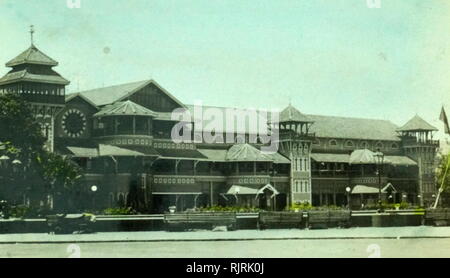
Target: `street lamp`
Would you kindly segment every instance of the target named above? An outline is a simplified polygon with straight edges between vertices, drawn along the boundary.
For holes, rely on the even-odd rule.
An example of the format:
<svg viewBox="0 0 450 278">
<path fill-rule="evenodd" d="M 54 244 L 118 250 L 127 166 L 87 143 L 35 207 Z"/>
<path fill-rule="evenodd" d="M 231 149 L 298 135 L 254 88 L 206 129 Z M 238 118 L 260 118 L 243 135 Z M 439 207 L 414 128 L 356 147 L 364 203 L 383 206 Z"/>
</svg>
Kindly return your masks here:
<svg viewBox="0 0 450 278">
<path fill-rule="evenodd" d="M 379 212 L 381 212 L 383 211 L 381 198 L 381 170 L 384 160 L 384 155 L 382 152 L 378 151 L 374 153 L 374 157 L 376 161 L 378 178 L 379 191 L 378 202 L 379 208 Z"/>
<path fill-rule="evenodd" d="M 95 211 L 95 193 L 98 189 L 99 188 L 95 185 L 92 185 L 90 189 L 93 193 L 93 200 L 92 198 L 93 202 L 93 208 Z"/>
<path fill-rule="evenodd" d="M 350 209 L 350 193 L 351 189 L 350 187 L 346 187 L 347 197 L 347 204 L 349 211 Z"/>
<path fill-rule="evenodd" d="M 1 156 L 0 157 L 0 166 L 5 167 L 7 166 L 8 159 L 9 161 L 10 159 L 11 158 L 6 155 L 3 155 Z"/>
<path fill-rule="evenodd" d="M 13 172 L 18 173 L 20 169 L 20 167 L 22 164 L 22 162 L 20 160 L 16 159 L 15 158 L 12 162 L 13 168 Z"/>
</svg>

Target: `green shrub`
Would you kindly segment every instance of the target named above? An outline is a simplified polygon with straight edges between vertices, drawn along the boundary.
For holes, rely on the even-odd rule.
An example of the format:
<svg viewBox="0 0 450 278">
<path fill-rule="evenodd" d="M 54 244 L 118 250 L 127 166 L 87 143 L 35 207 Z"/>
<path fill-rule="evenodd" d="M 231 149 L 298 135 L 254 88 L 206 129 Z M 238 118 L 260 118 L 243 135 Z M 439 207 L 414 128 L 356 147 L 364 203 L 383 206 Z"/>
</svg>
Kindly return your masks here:
<svg viewBox="0 0 450 278">
<path fill-rule="evenodd" d="M 39 218 L 44 217 L 47 215 L 51 214 L 51 210 L 48 206 L 32 207 L 24 205 L 18 205 L 16 206 L 12 206 L 9 211 L 10 217 L 15 218 Z"/>
<path fill-rule="evenodd" d="M 310 204 L 307 202 L 303 202 L 305 203 L 295 203 L 291 205 L 287 210 L 294 211 L 311 210 L 315 208 Z"/>
<path fill-rule="evenodd" d="M 227 206 L 226 207 L 220 206 L 210 206 L 212 207 L 208 207 L 198 208 L 197 211 L 202 212 L 230 212 L 249 213 L 255 213 L 263 210 L 260 209 L 255 207 L 247 207 Z"/>
<path fill-rule="evenodd" d="M 119 207 L 117 208 L 108 208 L 103 211 L 104 214 L 107 215 L 134 215 L 138 213 L 132 208 L 130 207 Z"/>
</svg>

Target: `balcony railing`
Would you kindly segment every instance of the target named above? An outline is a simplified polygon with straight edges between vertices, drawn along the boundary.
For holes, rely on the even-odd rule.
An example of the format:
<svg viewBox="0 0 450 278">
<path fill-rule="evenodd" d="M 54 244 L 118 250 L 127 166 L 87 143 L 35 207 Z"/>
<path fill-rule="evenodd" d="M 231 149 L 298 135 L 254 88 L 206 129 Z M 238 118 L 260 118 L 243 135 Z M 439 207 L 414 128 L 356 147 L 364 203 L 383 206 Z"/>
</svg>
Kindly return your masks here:
<svg viewBox="0 0 450 278">
<path fill-rule="evenodd" d="M 403 137 L 402 139 L 404 147 L 405 146 L 411 146 L 422 145 L 426 145 L 439 146 L 440 143 L 439 140 L 426 139 L 422 139 L 415 137 Z"/>
<path fill-rule="evenodd" d="M 315 133 L 303 133 L 287 132 L 280 132 L 279 136 L 280 140 L 311 140 L 315 138 Z"/>
</svg>

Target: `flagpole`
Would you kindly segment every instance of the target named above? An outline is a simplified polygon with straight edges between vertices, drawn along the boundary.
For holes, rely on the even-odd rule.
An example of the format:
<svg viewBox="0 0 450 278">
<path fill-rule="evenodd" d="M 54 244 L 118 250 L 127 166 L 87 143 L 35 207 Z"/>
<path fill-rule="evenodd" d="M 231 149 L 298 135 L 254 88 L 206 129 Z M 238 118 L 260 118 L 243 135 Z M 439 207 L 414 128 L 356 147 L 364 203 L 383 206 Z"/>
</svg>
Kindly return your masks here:
<svg viewBox="0 0 450 278">
<path fill-rule="evenodd" d="M 433 209 L 436 209 L 438 204 L 441 192 L 443 192 L 445 183 L 445 179 L 449 168 L 450 163 L 449 162 L 450 160 L 448 155 L 447 157 L 446 166 L 446 170 L 445 170 L 441 185 L 439 189 L 438 194 L 436 198 L 435 203 L 433 207 Z"/>
</svg>

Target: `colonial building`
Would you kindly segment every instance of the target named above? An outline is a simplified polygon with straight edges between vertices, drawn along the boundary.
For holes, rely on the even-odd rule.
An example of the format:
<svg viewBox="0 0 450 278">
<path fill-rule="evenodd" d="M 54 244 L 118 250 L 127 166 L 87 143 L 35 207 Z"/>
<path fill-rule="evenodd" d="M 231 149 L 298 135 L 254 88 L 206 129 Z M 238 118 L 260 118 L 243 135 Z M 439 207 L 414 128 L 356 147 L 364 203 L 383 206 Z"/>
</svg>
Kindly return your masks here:
<svg viewBox="0 0 450 278">
<path fill-rule="evenodd" d="M 434 179 L 434 158 L 439 144 L 433 138 L 434 127 L 427 123 L 417 115 L 401 128 L 386 120 L 352 118 L 303 114 L 291 104 L 275 117 L 273 113 L 258 114 L 257 123 L 263 123 L 254 130 L 245 125 L 241 130 L 222 128 L 209 132 L 216 139 L 207 142 L 198 132 L 207 128 L 196 129 L 197 117 L 203 117 L 209 108 L 219 111 L 226 111 L 223 107 L 203 107 L 203 115 L 196 115 L 194 106 L 183 103 L 152 79 L 64 95 L 68 82 L 51 68 L 59 64 L 33 46 L 5 65 L 13 69 L 0 80 L 0 92 L 13 92 L 21 95 L 29 101 L 49 140 L 49 148 L 73 158 L 84 170 L 83 193 L 79 201 L 81 207 L 95 206 L 101 208 L 130 205 L 142 211 L 161 212 L 174 205 L 181 211 L 196 207 L 220 205 L 236 205 L 280 210 L 294 203 L 307 202 L 317 205 L 329 205 L 346 206 L 349 199 L 356 206 L 374 203 L 381 186 L 383 199 L 391 202 L 430 203 L 436 190 Z M 356 164 L 351 163 L 351 155 L 362 150 L 384 153 L 381 162 L 370 161 Z M 278 152 L 269 153 L 262 150 L 268 143 L 261 140 L 260 134 L 279 134 L 274 139 Z M 181 135 L 191 135 L 195 140 L 180 142 L 173 139 L 173 132 L 181 123 L 183 127 Z M 180 119 L 173 116 L 173 111 L 189 111 L 193 117 Z M 228 136 L 233 140 L 222 140 Z"/>
</svg>

